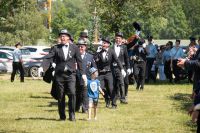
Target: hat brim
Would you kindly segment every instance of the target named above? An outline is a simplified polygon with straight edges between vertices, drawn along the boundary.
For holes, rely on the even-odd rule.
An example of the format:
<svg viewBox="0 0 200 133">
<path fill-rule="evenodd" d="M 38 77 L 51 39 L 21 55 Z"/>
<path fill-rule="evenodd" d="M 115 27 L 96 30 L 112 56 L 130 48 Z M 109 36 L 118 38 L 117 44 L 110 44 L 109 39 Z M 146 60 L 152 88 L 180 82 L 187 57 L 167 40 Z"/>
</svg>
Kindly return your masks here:
<svg viewBox="0 0 200 133">
<path fill-rule="evenodd" d="M 110 44 L 111 46 L 111 42 L 107 40 L 103 39 L 101 40 L 104 42 L 106 42 Z"/>
<path fill-rule="evenodd" d="M 99 70 L 95 70 L 95 71 L 90 74 L 93 74 Z"/>
<path fill-rule="evenodd" d="M 115 35 L 115 37 L 119 37 L 123 38 L 123 36 L 121 35 Z"/>
<path fill-rule="evenodd" d="M 59 36 L 64 35 L 66 35 L 70 37 L 71 39 L 71 34 L 67 33 L 59 33 Z"/>
</svg>

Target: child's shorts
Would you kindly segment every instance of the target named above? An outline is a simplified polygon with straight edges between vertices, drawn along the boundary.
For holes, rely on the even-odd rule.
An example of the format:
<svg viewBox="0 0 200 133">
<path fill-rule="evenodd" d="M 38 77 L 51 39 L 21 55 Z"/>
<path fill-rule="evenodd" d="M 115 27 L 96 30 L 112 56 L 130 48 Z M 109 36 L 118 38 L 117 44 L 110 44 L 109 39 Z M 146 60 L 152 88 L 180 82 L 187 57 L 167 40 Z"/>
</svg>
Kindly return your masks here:
<svg viewBox="0 0 200 133">
<path fill-rule="evenodd" d="M 98 99 L 96 98 L 89 98 L 89 104 L 93 104 L 93 105 L 97 106 L 98 102 Z"/>
</svg>

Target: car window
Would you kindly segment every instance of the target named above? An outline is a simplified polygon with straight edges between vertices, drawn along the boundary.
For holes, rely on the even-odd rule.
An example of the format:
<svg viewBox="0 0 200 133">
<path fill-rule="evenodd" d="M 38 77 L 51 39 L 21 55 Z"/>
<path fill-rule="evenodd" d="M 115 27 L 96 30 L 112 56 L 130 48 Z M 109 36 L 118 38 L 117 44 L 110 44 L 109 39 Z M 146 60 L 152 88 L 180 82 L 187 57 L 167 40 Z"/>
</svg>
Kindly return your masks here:
<svg viewBox="0 0 200 133">
<path fill-rule="evenodd" d="M 10 48 L 8 48 L 0 47 L 0 50 L 5 50 L 14 51 L 14 49 Z"/>
<path fill-rule="evenodd" d="M 36 52 L 38 50 L 35 48 L 26 48 L 31 52 Z"/>
<path fill-rule="evenodd" d="M 50 48 L 46 48 L 42 50 L 45 52 L 49 52 L 50 50 Z"/>
<path fill-rule="evenodd" d="M 30 51 L 27 49 L 20 49 L 23 56 L 24 55 L 30 55 Z"/>
<path fill-rule="evenodd" d="M 8 54 L 4 53 L 5 52 L 0 52 L 0 58 L 7 59 L 8 59 Z"/>
</svg>

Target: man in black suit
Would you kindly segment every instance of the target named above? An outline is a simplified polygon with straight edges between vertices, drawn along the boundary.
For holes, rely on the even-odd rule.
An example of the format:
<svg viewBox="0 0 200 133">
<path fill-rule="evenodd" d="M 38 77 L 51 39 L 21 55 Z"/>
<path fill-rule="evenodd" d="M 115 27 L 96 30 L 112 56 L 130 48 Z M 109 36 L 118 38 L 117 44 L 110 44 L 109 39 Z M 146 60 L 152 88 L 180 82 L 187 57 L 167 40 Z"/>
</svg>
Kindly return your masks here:
<svg viewBox="0 0 200 133">
<path fill-rule="evenodd" d="M 114 81 L 114 85 L 116 92 L 118 95 L 115 96 L 115 101 L 119 95 L 121 103 L 123 103 L 127 104 L 127 102 L 125 96 L 127 96 L 129 82 L 128 77 L 128 75 L 131 73 L 129 59 L 127 49 L 128 48 L 124 45 L 122 45 L 123 33 L 119 32 L 115 34 L 115 43 L 112 48 L 115 52 L 117 56 L 123 67 L 123 68 L 126 72 L 127 73 L 125 77 L 123 77 L 118 65 L 114 62 L 112 65 L 113 75 L 115 80 Z"/>
<path fill-rule="evenodd" d="M 110 48 L 109 48 L 111 43 L 110 40 L 111 39 L 107 37 L 102 39 L 103 43 L 102 46 L 102 50 L 100 52 L 96 53 L 95 58 L 95 62 L 96 60 L 97 67 L 99 71 L 99 78 L 101 86 L 101 88 L 105 90 L 106 91 L 105 96 L 106 103 L 106 107 L 109 107 L 110 103 L 110 99 L 112 102 L 112 107 L 114 110 L 117 106 L 115 100 L 114 101 L 115 95 L 115 91 L 113 89 L 113 76 L 111 70 L 111 66 L 113 62 L 116 62 L 120 69 L 123 75 L 127 74 L 126 73 L 123 68 L 122 64 L 119 61 L 116 55 L 114 50 Z"/>
<path fill-rule="evenodd" d="M 65 110 L 65 94 L 69 95 L 68 96 L 69 121 L 75 121 L 75 113 L 76 97 L 75 93 L 76 91 L 75 87 L 76 79 L 76 62 L 80 72 L 85 83 L 86 84 L 87 83 L 87 79 L 85 74 L 82 68 L 82 59 L 79 50 L 77 46 L 71 43 L 70 38 L 71 40 L 71 36 L 69 32 L 65 29 L 59 33 L 60 40 L 61 40 L 60 44 L 58 44 L 52 47 L 48 55 L 47 54 L 44 58 L 43 64 L 47 64 L 47 63 L 52 61 L 56 64 L 55 68 L 54 81 L 55 84 L 58 97 L 58 108 L 60 119 L 60 120 L 64 120 L 66 119 Z"/>
<path fill-rule="evenodd" d="M 84 86 L 84 82 L 81 76 L 80 70 L 78 68 L 77 71 L 77 75 L 76 90 L 77 94 L 76 92 L 76 111 L 79 111 L 81 104 L 82 106 L 82 113 L 87 113 L 88 109 L 88 104 L 89 104 L 87 92 L 87 87 Z M 96 69 L 96 65 L 93 58 L 93 55 L 89 54 L 86 50 L 87 50 L 87 45 L 88 45 L 86 40 L 84 39 L 79 39 L 78 44 L 76 45 L 78 45 L 82 60 L 83 60 L 82 65 L 83 70 L 86 74 L 87 78 L 91 78 L 90 77 L 89 69 L 92 67 L 95 67 Z"/>
</svg>

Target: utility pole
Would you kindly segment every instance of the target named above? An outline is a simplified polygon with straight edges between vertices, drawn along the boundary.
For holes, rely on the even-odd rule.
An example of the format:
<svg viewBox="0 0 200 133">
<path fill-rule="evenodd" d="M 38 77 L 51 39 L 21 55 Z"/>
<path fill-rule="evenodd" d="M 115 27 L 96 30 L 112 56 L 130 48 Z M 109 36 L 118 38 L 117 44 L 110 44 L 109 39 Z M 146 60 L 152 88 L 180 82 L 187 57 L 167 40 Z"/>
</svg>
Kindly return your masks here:
<svg viewBox="0 0 200 133">
<path fill-rule="evenodd" d="M 97 45 L 99 41 L 98 40 L 98 21 L 96 8 L 95 6 L 95 11 L 93 12 L 94 16 L 94 43 L 93 41 L 94 45 Z"/>
<path fill-rule="evenodd" d="M 50 31 L 51 33 L 51 12 L 52 0 L 47 0 L 47 4 L 48 12 L 48 28 Z"/>
</svg>

